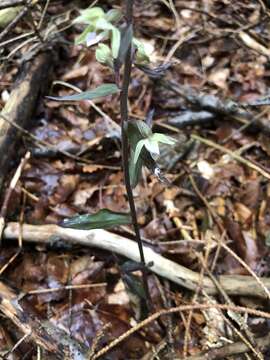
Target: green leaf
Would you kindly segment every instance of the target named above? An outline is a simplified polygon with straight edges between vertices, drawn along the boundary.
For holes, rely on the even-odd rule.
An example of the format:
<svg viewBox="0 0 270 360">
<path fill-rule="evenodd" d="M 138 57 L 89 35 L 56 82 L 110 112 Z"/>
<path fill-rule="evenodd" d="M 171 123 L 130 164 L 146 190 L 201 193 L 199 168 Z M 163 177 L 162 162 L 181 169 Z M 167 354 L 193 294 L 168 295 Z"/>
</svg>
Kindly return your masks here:
<svg viewBox="0 0 270 360">
<path fill-rule="evenodd" d="M 103 84 L 95 89 L 87 91 L 77 94 L 59 97 L 55 97 L 47 96 L 48 99 L 59 101 L 73 101 L 88 100 L 92 100 L 98 98 L 103 97 L 114 94 L 118 92 L 119 92 L 119 88 L 114 84 Z"/>
<path fill-rule="evenodd" d="M 154 139 L 154 134 L 147 139 L 145 141 L 145 146 L 147 150 L 151 153 L 151 155 L 155 156 L 160 154 L 158 142 Z"/>
<path fill-rule="evenodd" d="M 136 146 L 133 162 L 134 162 L 134 165 L 138 160 L 139 156 L 144 145 L 145 147 L 147 140 L 148 139 L 143 139 L 139 141 Z"/>
<path fill-rule="evenodd" d="M 88 24 L 91 23 L 99 18 L 101 18 L 105 16 L 104 10 L 102 8 L 98 7 L 91 7 L 93 8 L 89 8 L 80 11 L 80 16 L 79 16 L 72 22 L 75 23 L 84 23 Z"/>
<path fill-rule="evenodd" d="M 135 125 L 138 129 L 143 138 L 147 138 L 152 135 L 152 131 L 151 129 L 144 121 L 140 120 L 136 120 L 134 123 Z"/>
<path fill-rule="evenodd" d="M 5 27 L 13 21 L 20 12 L 22 10 L 23 6 L 17 6 L 15 7 L 8 7 L 1 10 L 0 11 L 0 28 L 4 28 Z"/>
<path fill-rule="evenodd" d="M 64 219 L 64 220 L 60 225 L 66 228 L 71 228 L 84 230 L 99 229 L 105 229 L 117 226 L 122 225 L 130 224 L 132 222 L 130 214 L 114 212 L 110 210 L 106 209 L 102 209 L 95 214 L 88 214 L 76 216 L 72 218 L 68 219 Z"/>
<path fill-rule="evenodd" d="M 112 30 L 112 37 L 111 44 L 113 57 L 115 60 L 118 56 L 121 40 L 121 34 L 119 30 L 115 27 Z"/>
<path fill-rule="evenodd" d="M 104 18 L 101 18 L 97 20 L 96 24 L 95 24 L 97 29 L 106 30 L 113 30 L 115 27 L 109 22 Z"/>
<path fill-rule="evenodd" d="M 121 33 L 121 40 L 119 52 L 117 60 L 118 60 L 120 64 L 123 64 L 128 50 L 130 46 L 132 41 L 133 33 L 132 25 L 130 25 L 124 29 Z"/>
<path fill-rule="evenodd" d="M 84 43 L 86 43 L 88 34 L 94 33 L 94 27 L 92 25 L 88 25 L 90 26 L 87 26 L 83 32 L 75 39 L 75 44 L 78 45 Z"/>
<path fill-rule="evenodd" d="M 177 141 L 173 138 L 164 134 L 160 133 L 154 133 L 151 137 L 153 141 L 159 142 L 170 145 L 174 145 Z"/>
<path fill-rule="evenodd" d="M 116 9 L 112 9 L 110 10 L 106 13 L 105 17 L 108 22 L 114 23 L 118 22 L 121 18 L 122 17 L 122 13 L 118 10 Z"/>
<path fill-rule="evenodd" d="M 140 179 L 143 165 L 143 161 L 141 157 L 140 156 L 135 164 L 134 159 L 135 152 L 131 148 L 131 153 L 130 157 L 129 168 L 130 179 L 132 188 L 135 188 L 137 185 Z"/>
</svg>

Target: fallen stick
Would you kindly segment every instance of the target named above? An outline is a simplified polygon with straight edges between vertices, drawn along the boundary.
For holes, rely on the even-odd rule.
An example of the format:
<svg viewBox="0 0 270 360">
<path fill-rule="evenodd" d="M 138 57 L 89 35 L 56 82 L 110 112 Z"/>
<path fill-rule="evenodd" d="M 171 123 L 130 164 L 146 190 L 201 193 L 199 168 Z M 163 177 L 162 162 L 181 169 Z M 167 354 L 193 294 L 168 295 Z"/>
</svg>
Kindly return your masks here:
<svg viewBox="0 0 270 360">
<path fill-rule="evenodd" d="M 250 352 L 250 350 L 246 344 L 242 342 L 234 342 L 236 343 L 229 344 L 219 348 L 212 349 L 207 352 L 203 352 L 199 354 L 192 356 L 188 357 L 187 360 L 207 360 L 224 359 L 230 356 L 243 354 L 246 353 Z M 261 351 L 262 350 L 266 348 L 269 347 L 270 341 L 270 336 L 269 334 L 264 337 L 259 338 L 255 339 L 257 347 L 260 347 Z M 173 360 L 180 360 L 180 358 L 176 358 Z"/>
<path fill-rule="evenodd" d="M 25 340 L 32 340 L 35 344 L 40 346 L 43 349 L 54 354 L 54 359 L 60 359 L 69 358 L 82 360 L 86 359 L 85 353 L 87 349 L 82 349 L 80 344 L 79 344 L 69 337 L 64 331 L 57 328 L 54 325 L 47 321 L 42 321 L 38 319 L 36 315 L 31 309 L 31 305 L 25 300 L 19 300 L 20 295 L 10 287 L 4 283 L 0 281 L 0 311 L 16 325 L 25 336 Z"/>
<path fill-rule="evenodd" d="M 3 9 L 11 7 L 15 7 L 20 5 L 24 5 L 25 4 L 25 0 L 1 0 L 0 7 L 0 9 Z"/>
<path fill-rule="evenodd" d="M 140 259 L 137 244 L 133 241 L 118 235 L 100 229 L 87 231 L 65 228 L 55 225 L 30 225 L 24 224 L 22 228 L 22 236 L 23 240 L 28 242 L 52 244 L 56 242 L 60 239 L 68 243 L 77 244 L 97 248 L 116 253 L 139 263 Z M 153 262 L 153 266 L 151 266 L 151 271 L 169 280 L 186 288 L 194 291 L 200 283 L 206 293 L 214 295 L 218 293 L 218 289 L 209 277 L 205 276 L 202 282 L 200 280 L 200 274 L 191 270 L 168 259 L 157 253 L 145 245 L 144 250 L 146 263 Z M 219 281 L 225 292 L 229 295 L 247 296 L 267 298 L 267 295 L 258 282 L 252 276 L 232 275 L 223 275 L 219 277 Z M 20 223 L 8 223 L 3 233 L 3 237 L 5 240 L 18 238 L 20 231 Z M 270 278 L 259 278 L 267 288 L 270 288 Z"/>
</svg>

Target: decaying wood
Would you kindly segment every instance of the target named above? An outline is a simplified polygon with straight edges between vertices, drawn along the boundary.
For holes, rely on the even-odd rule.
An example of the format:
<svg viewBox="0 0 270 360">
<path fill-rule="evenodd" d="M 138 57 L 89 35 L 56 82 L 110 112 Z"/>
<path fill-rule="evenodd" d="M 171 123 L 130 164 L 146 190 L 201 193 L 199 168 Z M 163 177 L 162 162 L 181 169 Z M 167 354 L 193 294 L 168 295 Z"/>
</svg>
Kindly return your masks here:
<svg viewBox="0 0 270 360">
<path fill-rule="evenodd" d="M 26 340 L 32 340 L 35 344 L 40 346 L 43 349 L 53 354 L 54 359 L 69 359 L 67 358 L 82 360 L 86 358 L 80 346 L 73 340 L 68 337 L 66 333 L 56 328 L 49 322 L 40 321 L 35 314 L 31 311 L 31 307 L 27 306 L 27 302 L 24 300 L 20 300 L 20 294 L 2 282 L 0 282 L 0 311 L 18 327 L 23 334 L 27 336 Z"/>
<path fill-rule="evenodd" d="M 0 5 L 0 9 L 4 9 L 6 8 L 13 7 L 21 5 L 24 5 L 25 4 L 25 0 L 1 0 Z"/>
<path fill-rule="evenodd" d="M 86 246 L 93 247 L 113 252 L 128 258 L 139 263 L 140 259 L 137 244 L 133 241 L 118 235 L 100 229 L 88 231 L 64 228 L 56 225 L 28 225 L 24 224 L 22 230 L 23 241 L 52 244 L 60 239 L 68 243 L 79 244 Z M 209 277 L 205 276 L 202 282 L 200 280 L 200 274 L 186 268 L 160 255 L 148 247 L 144 246 L 145 259 L 146 257 L 146 263 L 154 262 L 151 271 L 180 285 L 188 289 L 193 290 L 197 288 L 198 284 L 202 285 L 204 290 L 209 294 L 217 294 L 218 291 L 215 285 Z M 258 282 L 251 276 L 231 275 L 223 275 L 218 278 L 221 286 L 228 295 L 235 295 L 254 296 L 263 298 L 267 298 L 267 295 Z M 17 223 L 8 223 L 2 236 L 5 240 L 18 238 L 20 231 L 20 225 Z M 260 278 L 264 285 L 270 289 L 270 278 Z"/>
<path fill-rule="evenodd" d="M 242 342 L 234 342 L 236 343 L 229 344 L 223 347 L 213 349 L 207 352 L 205 352 L 192 356 L 188 357 L 187 360 L 209 360 L 224 359 L 230 356 L 234 355 L 238 355 L 249 352 L 250 350 L 246 344 Z M 256 344 L 261 350 L 269 347 L 270 341 L 270 336 L 269 334 L 265 336 L 257 339 L 255 339 L 256 343 Z M 176 358 L 175 360 L 181 360 L 177 358 Z"/>
<path fill-rule="evenodd" d="M 11 123 L 4 120 L 3 116 L 12 122 L 18 124 L 22 127 L 30 126 L 30 121 L 36 108 L 38 99 L 40 95 L 44 90 L 47 83 L 48 75 L 52 65 L 52 54 L 49 52 L 44 52 L 39 54 L 32 60 L 24 64 L 23 68 L 20 72 L 20 77 L 16 82 L 8 100 L 0 115 L 0 170 L 0 189 L 3 182 L 4 177 L 9 165 L 16 141 L 21 134 L 21 133 L 12 126 Z"/>
</svg>

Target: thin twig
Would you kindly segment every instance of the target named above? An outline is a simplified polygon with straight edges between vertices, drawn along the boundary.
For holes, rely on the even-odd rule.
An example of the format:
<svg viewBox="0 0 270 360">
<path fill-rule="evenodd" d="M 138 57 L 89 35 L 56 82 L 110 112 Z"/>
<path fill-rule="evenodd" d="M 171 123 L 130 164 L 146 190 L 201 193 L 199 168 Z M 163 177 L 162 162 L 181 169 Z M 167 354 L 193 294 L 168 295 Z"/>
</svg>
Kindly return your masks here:
<svg viewBox="0 0 270 360">
<path fill-rule="evenodd" d="M 256 274 L 248 265 L 245 261 L 244 261 L 231 249 L 224 243 L 221 243 L 221 246 L 232 256 L 246 269 L 261 287 L 267 296 L 270 301 L 270 292 L 263 282 L 261 280 Z"/>
<path fill-rule="evenodd" d="M 14 190 L 21 175 L 23 169 L 27 162 L 30 158 L 30 153 L 28 150 L 26 154 L 24 157 L 21 161 L 11 181 L 5 197 L 0 211 L 0 243 L 1 241 L 2 235 L 5 224 L 5 218 L 7 213 L 8 205 L 9 201 Z"/>
<path fill-rule="evenodd" d="M 56 288 L 38 289 L 32 290 L 26 291 L 28 292 L 24 295 L 31 295 L 35 294 L 37 295 L 44 294 L 48 293 L 61 291 L 66 290 L 76 290 L 101 287 L 106 287 L 107 285 L 107 283 L 103 282 L 105 283 L 84 284 L 78 285 L 71 285 L 63 286 Z"/>
</svg>

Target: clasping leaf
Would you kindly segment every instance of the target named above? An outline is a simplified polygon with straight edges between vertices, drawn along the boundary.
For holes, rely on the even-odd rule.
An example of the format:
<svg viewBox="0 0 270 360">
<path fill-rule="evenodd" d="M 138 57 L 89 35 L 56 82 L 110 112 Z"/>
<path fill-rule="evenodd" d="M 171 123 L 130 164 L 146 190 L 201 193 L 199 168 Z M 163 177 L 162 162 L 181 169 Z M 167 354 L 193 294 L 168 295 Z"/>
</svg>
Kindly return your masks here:
<svg viewBox="0 0 270 360">
<path fill-rule="evenodd" d="M 95 89 L 79 93 L 79 94 L 70 95 L 59 97 L 57 97 L 47 96 L 48 99 L 59 101 L 74 101 L 87 100 L 91 100 L 102 97 L 108 96 L 116 93 L 119 92 L 119 88 L 114 84 L 103 84 Z"/>
<path fill-rule="evenodd" d="M 129 213 L 124 213 L 114 212 L 108 209 L 100 209 L 97 213 L 93 214 L 88 214 L 76 216 L 68 219 L 64 219 L 59 225 L 66 228 L 71 228 L 84 230 L 99 229 L 105 229 L 121 225 L 126 225 L 131 223 L 131 217 Z"/>
</svg>

